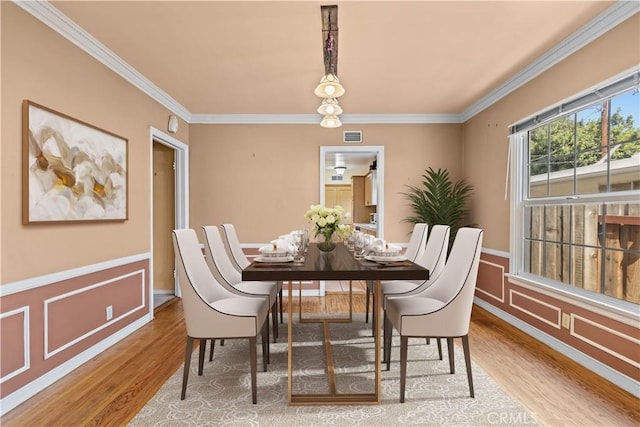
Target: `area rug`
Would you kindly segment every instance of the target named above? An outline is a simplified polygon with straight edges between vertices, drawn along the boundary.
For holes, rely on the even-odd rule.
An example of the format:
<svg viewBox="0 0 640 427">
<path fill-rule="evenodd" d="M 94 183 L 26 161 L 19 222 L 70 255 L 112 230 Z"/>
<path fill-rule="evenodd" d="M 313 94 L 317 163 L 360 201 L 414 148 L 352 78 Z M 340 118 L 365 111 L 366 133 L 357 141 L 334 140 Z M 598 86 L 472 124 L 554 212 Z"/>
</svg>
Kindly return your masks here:
<svg viewBox="0 0 640 427">
<path fill-rule="evenodd" d="M 289 406 L 287 402 L 287 348 L 286 323 L 280 326 L 279 342 L 271 345 L 271 361 L 267 372 L 263 372 L 259 348 L 257 386 L 258 404 L 252 405 L 247 340 L 227 340 L 224 346 L 216 346 L 213 362 L 206 361 L 203 376 L 197 376 L 197 350 L 193 354 L 186 399 L 180 400 L 183 367 L 179 368 L 131 422 L 130 426 L 384 426 L 410 425 L 433 426 L 537 426 L 534 416 L 507 395 L 480 367 L 473 363 L 475 398 L 470 398 L 462 350 L 455 345 L 456 374 L 449 374 L 446 345 L 443 341 L 444 360 L 439 360 L 435 340 L 428 346 L 423 338 L 409 340 L 406 401 L 399 404 L 399 337 L 394 337 L 391 370 L 382 372 L 382 401 L 380 405 L 333 406 Z M 370 324 L 364 324 L 362 315 L 355 315 L 352 323 L 332 323 L 330 329 L 338 392 L 357 393 L 373 392 L 374 356 Z M 328 391 L 322 324 L 294 324 L 294 393 L 322 393 Z"/>
</svg>

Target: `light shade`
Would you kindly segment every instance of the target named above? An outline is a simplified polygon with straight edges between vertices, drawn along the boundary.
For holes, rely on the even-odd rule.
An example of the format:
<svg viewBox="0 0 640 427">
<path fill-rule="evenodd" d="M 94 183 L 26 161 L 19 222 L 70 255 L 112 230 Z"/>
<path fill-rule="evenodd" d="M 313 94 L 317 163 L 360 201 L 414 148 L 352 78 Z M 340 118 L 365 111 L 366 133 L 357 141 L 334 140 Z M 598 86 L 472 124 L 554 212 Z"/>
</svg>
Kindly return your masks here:
<svg viewBox="0 0 640 427">
<path fill-rule="evenodd" d="M 344 87 L 340 83 L 338 77 L 333 74 L 329 73 L 329 74 L 324 75 L 320 81 L 319 85 L 315 88 L 314 93 L 318 96 L 322 98 L 336 98 L 344 95 L 345 91 Z"/>
<path fill-rule="evenodd" d="M 320 124 L 322 127 L 329 128 L 336 128 L 342 126 L 342 124 L 338 116 L 334 115 L 325 115 Z"/>
<path fill-rule="evenodd" d="M 342 165 L 340 166 L 335 166 L 334 168 L 335 172 L 339 175 L 343 175 L 347 169 L 346 166 Z"/>
<path fill-rule="evenodd" d="M 322 104 L 318 107 L 317 112 L 323 115 L 339 115 L 343 113 L 343 111 L 338 102 L 337 98 L 325 98 L 322 102 Z"/>
</svg>

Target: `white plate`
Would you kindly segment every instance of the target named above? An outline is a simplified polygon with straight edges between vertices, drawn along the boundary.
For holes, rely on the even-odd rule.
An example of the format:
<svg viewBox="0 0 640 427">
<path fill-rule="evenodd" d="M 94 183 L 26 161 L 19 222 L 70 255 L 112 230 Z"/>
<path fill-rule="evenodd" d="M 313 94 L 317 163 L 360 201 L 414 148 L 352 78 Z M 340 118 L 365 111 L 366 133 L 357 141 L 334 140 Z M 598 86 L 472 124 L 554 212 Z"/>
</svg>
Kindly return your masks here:
<svg viewBox="0 0 640 427">
<path fill-rule="evenodd" d="M 367 260 L 377 262 L 394 262 L 403 261 L 407 259 L 404 255 L 400 255 L 388 257 L 377 256 L 373 255 L 366 255 L 365 258 Z"/>
<path fill-rule="evenodd" d="M 266 263 L 276 263 L 289 262 L 293 261 L 294 257 L 290 255 L 289 256 L 283 257 L 266 257 L 258 256 L 253 259 L 257 262 Z"/>
</svg>

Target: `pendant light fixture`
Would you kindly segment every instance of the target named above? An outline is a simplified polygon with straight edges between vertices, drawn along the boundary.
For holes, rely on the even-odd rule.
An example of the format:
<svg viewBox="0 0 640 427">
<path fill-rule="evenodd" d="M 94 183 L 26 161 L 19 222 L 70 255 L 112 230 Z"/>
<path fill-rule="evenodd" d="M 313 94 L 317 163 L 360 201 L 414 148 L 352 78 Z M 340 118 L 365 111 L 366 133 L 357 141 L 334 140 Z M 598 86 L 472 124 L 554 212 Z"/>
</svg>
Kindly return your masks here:
<svg viewBox="0 0 640 427">
<path fill-rule="evenodd" d="M 324 98 L 336 98 L 344 95 L 345 91 L 344 87 L 340 83 L 338 77 L 330 73 L 323 76 L 319 84 L 315 89 L 314 93 L 318 96 Z"/>
<path fill-rule="evenodd" d="M 317 110 L 318 113 L 324 115 L 340 115 L 343 111 L 338 102 L 337 98 L 325 98 L 320 106 Z"/>
<path fill-rule="evenodd" d="M 330 6 L 321 6 L 322 24 L 323 44 L 324 74 L 314 92 L 317 96 L 323 98 L 322 104 L 317 109 L 318 113 L 324 116 L 320 124 L 322 127 L 331 128 L 341 127 L 342 123 L 338 117 L 343 111 L 338 102 L 337 98 L 345 94 L 345 89 L 341 84 L 337 75 L 338 32 L 337 21 L 337 5 Z"/>
<path fill-rule="evenodd" d="M 337 115 L 325 115 L 320 123 L 321 126 L 327 128 L 337 128 L 343 125 L 342 124 L 342 123 Z"/>
</svg>

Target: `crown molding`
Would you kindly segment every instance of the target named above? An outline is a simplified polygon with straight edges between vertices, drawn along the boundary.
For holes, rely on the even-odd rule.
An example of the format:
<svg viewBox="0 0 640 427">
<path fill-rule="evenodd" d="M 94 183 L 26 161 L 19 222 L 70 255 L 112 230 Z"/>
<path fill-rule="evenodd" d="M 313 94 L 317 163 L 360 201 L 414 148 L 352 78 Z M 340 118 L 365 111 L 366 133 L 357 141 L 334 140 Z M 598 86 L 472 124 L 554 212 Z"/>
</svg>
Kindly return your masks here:
<svg viewBox="0 0 640 427">
<path fill-rule="evenodd" d="M 190 124 L 309 124 L 318 125 L 322 117 L 316 114 L 192 114 Z M 343 124 L 439 124 L 462 123 L 461 115 L 457 114 L 344 114 L 339 117 Z"/>
<path fill-rule="evenodd" d="M 13 0 L 17 5 L 89 54 L 166 108 L 190 124 L 318 124 L 320 120 L 316 114 L 193 114 L 183 106 L 70 19 L 46 0 Z M 563 41 L 461 113 L 455 114 L 345 114 L 340 117 L 344 124 L 424 124 L 463 123 L 556 64 L 627 19 L 640 11 L 640 2 L 620 0 Z"/>
<path fill-rule="evenodd" d="M 315 114 L 192 114 L 189 124 L 314 124 L 318 125 L 321 119 L 319 115 Z"/>
<path fill-rule="evenodd" d="M 598 16 L 526 67 L 468 108 L 461 114 L 463 123 L 495 103 L 515 90 L 566 58 L 605 33 L 640 11 L 640 2 L 634 1 L 618 1 Z"/>
<path fill-rule="evenodd" d="M 149 80 L 103 44 L 88 33 L 46 0 L 29 1 L 25 0 L 14 0 L 14 3 L 86 52 L 137 88 L 178 116 L 188 122 L 191 114 L 187 109 Z"/>
<path fill-rule="evenodd" d="M 445 114 L 438 113 L 434 114 L 344 114 L 339 117 L 344 124 L 450 124 L 463 123 L 462 118 L 460 114 Z"/>
</svg>

